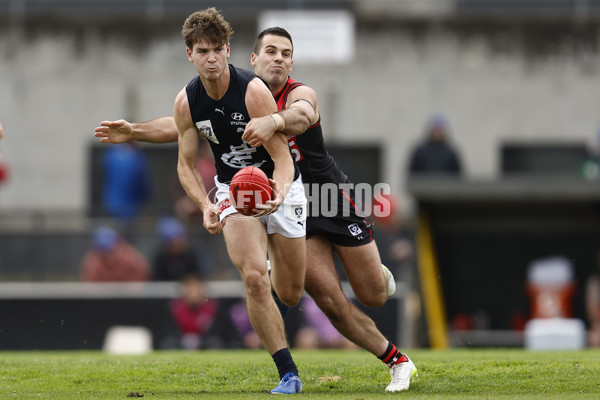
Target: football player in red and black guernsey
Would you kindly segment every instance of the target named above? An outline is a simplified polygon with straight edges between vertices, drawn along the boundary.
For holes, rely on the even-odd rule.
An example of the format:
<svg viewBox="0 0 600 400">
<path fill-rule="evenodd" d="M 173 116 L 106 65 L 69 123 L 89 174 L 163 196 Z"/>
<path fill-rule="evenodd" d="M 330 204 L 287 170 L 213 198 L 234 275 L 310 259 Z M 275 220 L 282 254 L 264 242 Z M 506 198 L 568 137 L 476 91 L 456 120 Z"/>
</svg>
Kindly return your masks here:
<svg viewBox="0 0 600 400">
<path fill-rule="evenodd" d="M 325 148 L 316 93 L 313 89 L 292 79 L 289 75 L 293 66 L 293 42 L 288 32 L 282 28 L 274 27 L 262 31 L 257 37 L 251 57 L 251 62 L 258 76 L 266 82 L 274 96 L 285 127 L 281 132 L 287 135 L 289 144 L 296 162 L 302 174 L 309 201 L 307 224 L 307 261 L 305 289 L 329 318 L 338 331 L 351 341 L 375 355 L 391 368 L 391 381 L 385 391 L 398 391 L 407 390 L 417 371 L 412 361 L 387 340 L 368 316 L 350 302 L 342 292 L 334 262 L 334 251 L 341 260 L 356 297 L 364 304 L 371 307 L 380 307 L 395 288 L 393 277 L 387 268 L 382 265 L 379 253 L 372 234 L 370 221 L 354 206 L 354 193 L 343 188 L 350 186 L 348 179 Z M 259 146 L 277 130 L 272 120 L 262 117 L 250 121 L 242 138 L 252 146 Z M 337 185 L 338 215 L 332 218 L 320 215 L 321 204 L 309 204 L 318 198 L 314 190 L 320 191 L 320 185 L 333 183 Z M 329 201 L 332 199 L 321 199 L 317 201 Z M 344 202 L 352 207 L 343 207 Z"/>
</svg>

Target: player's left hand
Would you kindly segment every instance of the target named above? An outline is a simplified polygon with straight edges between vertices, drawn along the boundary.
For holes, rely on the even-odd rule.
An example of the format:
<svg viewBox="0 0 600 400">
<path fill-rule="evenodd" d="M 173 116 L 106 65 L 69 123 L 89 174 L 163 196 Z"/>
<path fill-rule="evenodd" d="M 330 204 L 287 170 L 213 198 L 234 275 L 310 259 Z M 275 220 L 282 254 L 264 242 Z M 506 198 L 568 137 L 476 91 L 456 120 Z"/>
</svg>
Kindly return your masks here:
<svg viewBox="0 0 600 400">
<path fill-rule="evenodd" d="M 96 127 L 94 133 L 94 137 L 99 137 L 101 143 L 111 143 L 116 144 L 125 142 L 131 140 L 133 136 L 133 128 L 132 124 L 125 120 L 122 119 L 114 121 L 102 121 L 100 126 Z"/>
<path fill-rule="evenodd" d="M 283 201 L 284 197 L 279 190 L 277 180 L 269 179 L 272 189 L 272 198 L 264 203 L 257 205 L 253 211 L 255 214 L 255 216 L 261 216 L 271 214 L 278 210 L 281 205 Z"/>
<path fill-rule="evenodd" d="M 242 135 L 242 139 L 248 143 L 251 147 L 258 147 L 262 145 L 272 137 L 276 130 L 277 125 L 271 116 L 267 115 L 262 117 L 252 118 L 246 126 L 244 134 Z"/>
</svg>

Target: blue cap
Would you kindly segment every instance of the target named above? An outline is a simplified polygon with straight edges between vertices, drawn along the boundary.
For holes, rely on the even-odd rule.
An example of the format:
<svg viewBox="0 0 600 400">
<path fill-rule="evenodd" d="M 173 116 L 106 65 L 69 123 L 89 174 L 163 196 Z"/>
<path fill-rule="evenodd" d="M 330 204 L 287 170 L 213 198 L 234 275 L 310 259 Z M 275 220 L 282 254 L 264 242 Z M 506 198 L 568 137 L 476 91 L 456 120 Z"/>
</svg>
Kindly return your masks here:
<svg viewBox="0 0 600 400">
<path fill-rule="evenodd" d="M 432 129 L 436 128 L 445 130 L 447 129 L 449 124 L 446 116 L 440 113 L 438 113 L 433 115 L 430 119 L 429 124 Z"/>
<path fill-rule="evenodd" d="M 93 237 L 93 241 L 94 247 L 98 250 L 103 251 L 107 251 L 112 249 L 117 243 L 119 239 L 118 234 L 114 230 L 106 226 L 102 226 L 97 228 L 94 232 Z"/>
<path fill-rule="evenodd" d="M 175 239 L 185 237 L 185 229 L 183 225 L 177 219 L 170 217 L 160 219 L 157 225 L 157 229 L 160 237 L 163 241 L 170 241 Z"/>
</svg>

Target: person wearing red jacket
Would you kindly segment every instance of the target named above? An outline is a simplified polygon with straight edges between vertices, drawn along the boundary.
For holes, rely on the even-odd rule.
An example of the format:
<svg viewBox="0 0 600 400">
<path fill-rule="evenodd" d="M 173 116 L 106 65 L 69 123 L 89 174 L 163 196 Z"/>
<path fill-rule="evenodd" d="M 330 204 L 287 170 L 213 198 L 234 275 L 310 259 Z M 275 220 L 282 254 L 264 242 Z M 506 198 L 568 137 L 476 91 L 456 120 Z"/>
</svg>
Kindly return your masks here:
<svg viewBox="0 0 600 400">
<path fill-rule="evenodd" d="M 181 348 L 193 350 L 202 348 L 202 337 L 212 326 L 216 318 L 217 304 L 217 300 L 205 298 L 204 282 L 198 274 L 187 274 L 182 280 L 182 296 L 171 301 L 171 310 L 173 318 L 180 332 L 180 338 L 179 343 Z"/>
<path fill-rule="evenodd" d="M 149 280 L 150 274 L 150 269 L 149 264 L 144 255 L 130 244 L 115 231 L 107 226 L 101 226 L 94 231 L 93 238 L 93 247 L 86 254 L 82 262 L 81 274 L 82 281 L 89 282 L 126 282 L 145 281 Z"/>
</svg>

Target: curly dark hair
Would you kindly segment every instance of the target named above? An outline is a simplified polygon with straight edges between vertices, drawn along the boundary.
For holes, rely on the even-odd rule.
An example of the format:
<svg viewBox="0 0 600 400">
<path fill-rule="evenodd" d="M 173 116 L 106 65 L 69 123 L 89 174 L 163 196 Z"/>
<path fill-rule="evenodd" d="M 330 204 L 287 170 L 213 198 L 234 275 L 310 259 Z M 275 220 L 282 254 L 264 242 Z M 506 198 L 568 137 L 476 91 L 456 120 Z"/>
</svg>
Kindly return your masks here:
<svg viewBox="0 0 600 400">
<path fill-rule="evenodd" d="M 207 9 L 195 12 L 188 16 L 183 24 L 182 33 L 186 46 L 191 50 L 194 44 L 201 40 L 205 40 L 217 46 L 227 44 L 234 32 L 231 26 L 216 8 L 212 7 Z"/>
</svg>

